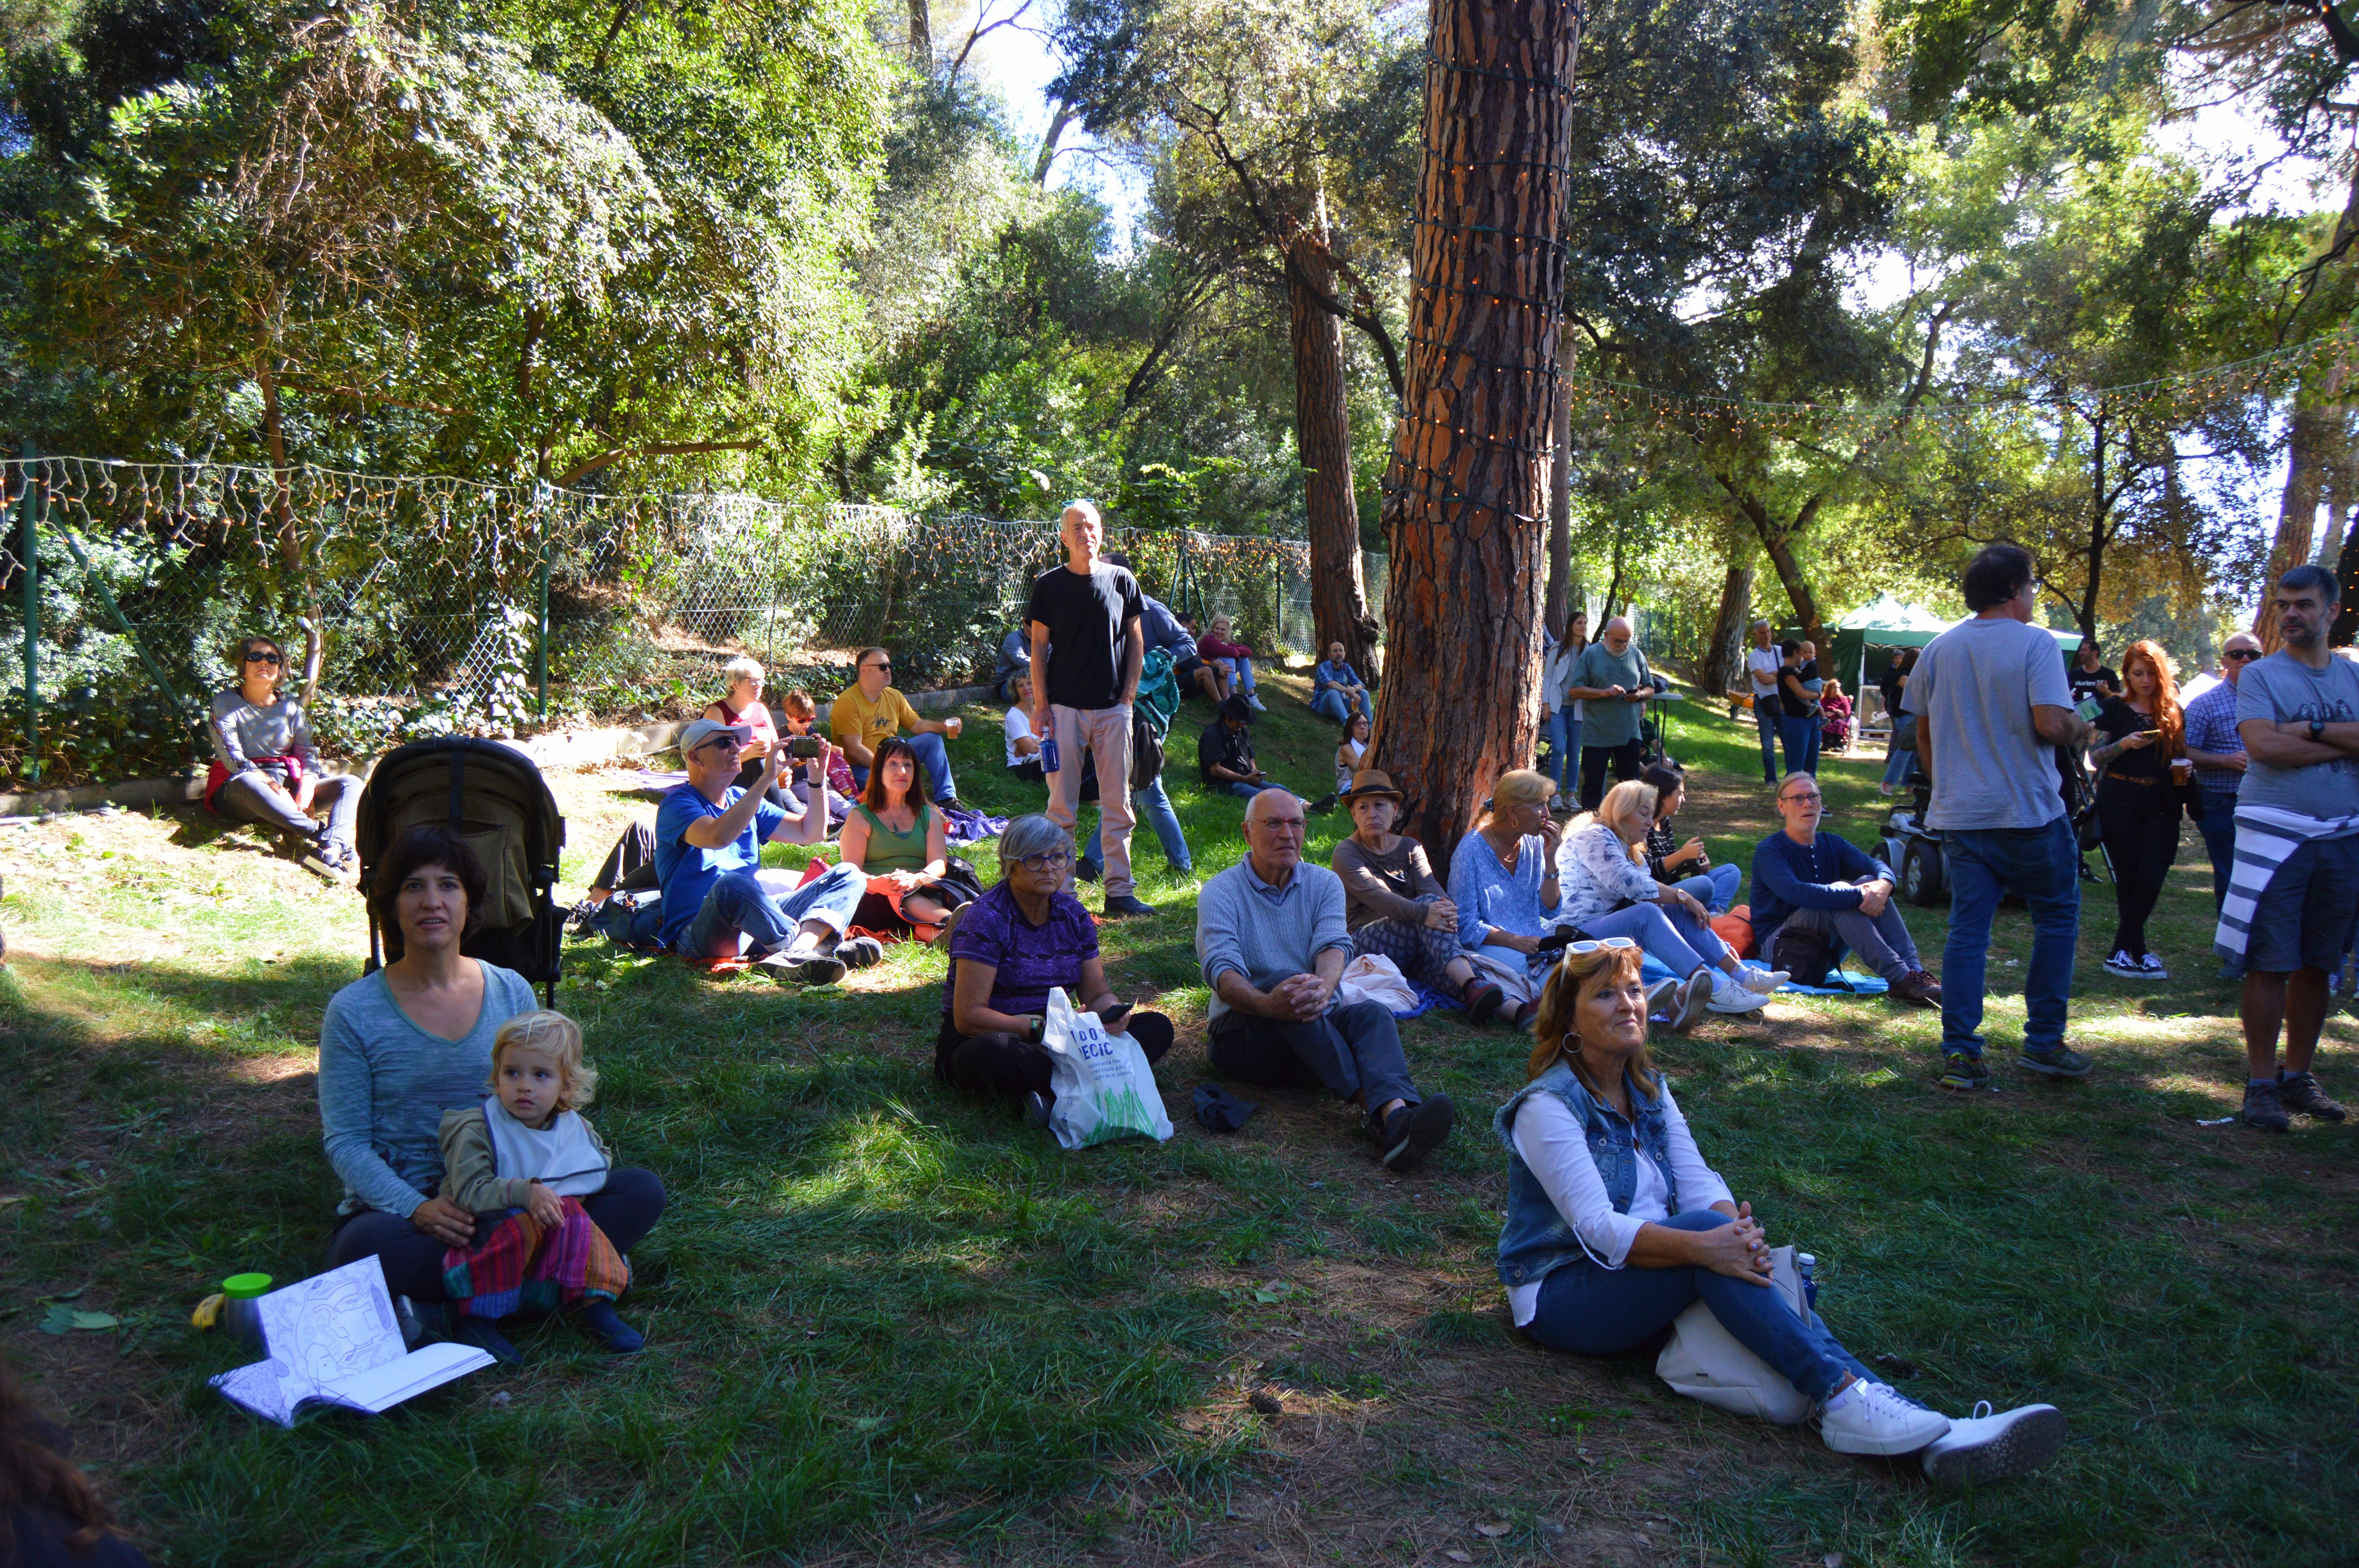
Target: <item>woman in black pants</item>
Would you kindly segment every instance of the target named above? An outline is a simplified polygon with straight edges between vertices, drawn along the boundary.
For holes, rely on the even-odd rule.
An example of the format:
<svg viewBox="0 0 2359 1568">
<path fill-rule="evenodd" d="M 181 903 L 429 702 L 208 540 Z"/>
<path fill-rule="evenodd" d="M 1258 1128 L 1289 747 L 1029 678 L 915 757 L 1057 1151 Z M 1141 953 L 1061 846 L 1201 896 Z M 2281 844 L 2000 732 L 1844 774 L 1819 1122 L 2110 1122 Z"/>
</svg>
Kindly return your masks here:
<svg viewBox="0 0 2359 1568">
<path fill-rule="evenodd" d="M 1152 1064 L 1170 1049 L 1175 1032 L 1168 1015 L 1138 1010 L 1109 1022 L 1106 1014 L 1119 1005 L 1105 983 L 1094 922 L 1079 900 L 1060 890 L 1073 857 L 1071 836 L 1040 813 L 1013 820 L 999 839 L 1000 882 L 960 910 L 946 939 L 952 960 L 937 1044 L 936 1076 L 956 1087 L 1022 1102 L 1030 1119 L 1045 1126 L 1053 1098 L 1049 1054 L 1041 1042 L 1049 988 L 1063 988 L 1075 1009 L 1097 1012 L 1110 1033 L 1127 1033 Z"/>
<path fill-rule="evenodd" d="M 2106 698 L 2094 724 L 2103 738 L 2092 746 L 2088 757 L 2100 774 L 2096 801 L 2098 822 L 2116 887 L 2117 927 L 2104 968 L 2120 977 L 2158 980 L 2169 978 L 2159 958 L 2147 947 L 2146 927 L 2177 854 L 2186 766 L 2184 718 L 2167 656 L 2157 643 L 2142 640 L 2124 651 L 2122 670 L 2125 697 Z"/>
</svg>

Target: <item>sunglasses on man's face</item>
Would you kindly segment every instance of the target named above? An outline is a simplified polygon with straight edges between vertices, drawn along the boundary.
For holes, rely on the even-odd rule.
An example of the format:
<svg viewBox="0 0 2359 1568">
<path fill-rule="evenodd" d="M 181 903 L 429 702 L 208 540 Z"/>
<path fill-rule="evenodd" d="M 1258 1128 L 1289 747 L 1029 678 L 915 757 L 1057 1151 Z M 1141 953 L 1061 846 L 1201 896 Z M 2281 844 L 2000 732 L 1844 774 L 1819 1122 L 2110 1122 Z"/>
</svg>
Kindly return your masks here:
<svg viewBox="0 0 2359 1568">
<path fill-rule="evenodd" d="M 245 656 L 245 662 L 253 664 L 262 664 L 277 666 L 282 665 L 282 657 L 278 653 L 266 651 L 250 651 Z"/>
<path fill-rule="evenodd" d="M 2228 650 L 2222 654 L 2224 661 L 2245 662 L 2257 659 L 2263 656 L 2261 650 L 2255 648 L 2238 648 Z"/>
<path fill-rule="evenodd" d="M 877 660 L 873 662 L 867 667 L 882 671 L 888 672 L 894 667 L 889 660 Z"/>
</svg>

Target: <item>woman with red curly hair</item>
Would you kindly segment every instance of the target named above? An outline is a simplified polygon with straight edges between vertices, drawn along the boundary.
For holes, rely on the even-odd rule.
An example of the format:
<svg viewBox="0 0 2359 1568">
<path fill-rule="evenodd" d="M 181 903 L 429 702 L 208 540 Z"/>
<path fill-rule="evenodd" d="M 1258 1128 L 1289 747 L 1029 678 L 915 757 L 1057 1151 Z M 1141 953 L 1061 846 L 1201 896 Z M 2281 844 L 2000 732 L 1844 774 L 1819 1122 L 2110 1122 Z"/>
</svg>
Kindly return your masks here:
<svg viewBox="0 0 2359 1568">
<path fill-rule="evenodd" d="M 2123 978 L 2160 980 L 2169 978 L 2159 957 L 2147 949 L 2146 927 L 2177 854 L 2188 769 L 2184 717 L 2168 654 L 2152 640 L 2139 640 L 2124 651 L 2121 670 L 2125 695 L 2104 698 L 2088 757 L 2100 774 L 2096 801 L 2098 822 L 2115 885 L 2117 925 L 2105 969 Z"/>
</svg>

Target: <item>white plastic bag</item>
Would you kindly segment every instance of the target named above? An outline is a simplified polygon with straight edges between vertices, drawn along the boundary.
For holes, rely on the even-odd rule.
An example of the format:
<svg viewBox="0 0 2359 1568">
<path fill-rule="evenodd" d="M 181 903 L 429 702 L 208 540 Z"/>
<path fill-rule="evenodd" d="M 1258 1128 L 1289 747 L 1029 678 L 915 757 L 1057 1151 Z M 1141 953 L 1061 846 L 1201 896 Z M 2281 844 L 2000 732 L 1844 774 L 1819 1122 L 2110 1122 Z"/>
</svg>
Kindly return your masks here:
<svg viewBox="0 0 2359 1568">
<path fill-rule="evenodd" d="M 1378 1001 L 1397 1017 L 1415 1011 L 1418 1004 L 1417 991 L 1392 959 L 1383 955 L 1361 955 L 1353 957 L 1343 971 L 1338 983 L 1338 1005 L 1347 1005 L 1367 1000 Z"/>
<path fill-rule="evenodd" d="M 1054 1098 L 1049 1127 L 1064 1149 L 1076 1150 L 1132 1136 L 1168 1141 L 1174 1131 L 1143 1050 L 1126 1034 L 1106 1033 L 1095 1013 L 1075 1011 L 1062 988 L 1050 988 L 1043 1042 L 1051 1057 L 1051 1087 Z"/>
<path fill-rule="evenodd" d="M 1810 1414 L 1815 1403 L 1730 1334 L 1700 1299 L 1675 1318 L 1672 1339 L 1658 1357 L 1656 1371 L 1675 1391 L 1721 1409 L 1785 1425 L 1798 1424 Z M 1810 1319 L 1803 1296 L 1793 1246 L 1772 1249 L 1772 1285 L 1806 1321 Z"/>
</svg>

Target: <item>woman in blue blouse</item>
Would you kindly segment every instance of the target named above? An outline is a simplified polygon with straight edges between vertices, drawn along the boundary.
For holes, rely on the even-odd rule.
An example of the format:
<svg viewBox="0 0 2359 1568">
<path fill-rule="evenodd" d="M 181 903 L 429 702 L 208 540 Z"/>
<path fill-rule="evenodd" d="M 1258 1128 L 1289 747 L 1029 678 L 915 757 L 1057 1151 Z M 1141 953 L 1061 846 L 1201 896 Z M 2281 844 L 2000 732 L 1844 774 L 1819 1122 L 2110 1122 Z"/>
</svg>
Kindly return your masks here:
<svg viewBox="0 0 2359 1568">
<path fill-rule="evenodd" d="M 1557 786 L 1543 773 L 1518 768 L 1499 778 L 1483 822 L 1460 840 L 1451 862 L 1447 892 L 1459 912 L 1460 939 L 1480 978 L 1496 982 L 1506 998 L 1498 1016 L 1518 1025 L 1529 1018 L 1555 955 L 1538 951 L 1560 906 L 1556 854 L 1560 832 L 1548 809 Z"/>
</svg>

